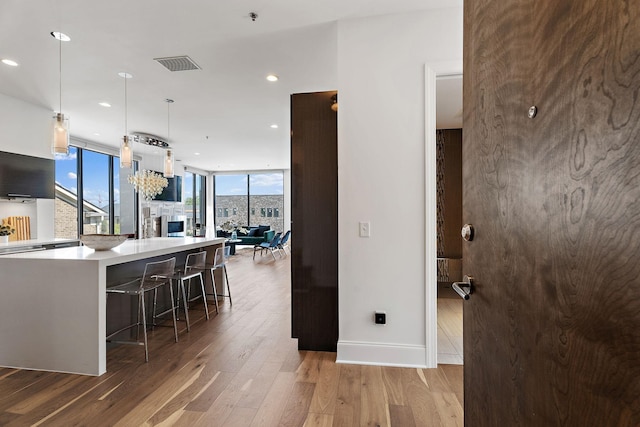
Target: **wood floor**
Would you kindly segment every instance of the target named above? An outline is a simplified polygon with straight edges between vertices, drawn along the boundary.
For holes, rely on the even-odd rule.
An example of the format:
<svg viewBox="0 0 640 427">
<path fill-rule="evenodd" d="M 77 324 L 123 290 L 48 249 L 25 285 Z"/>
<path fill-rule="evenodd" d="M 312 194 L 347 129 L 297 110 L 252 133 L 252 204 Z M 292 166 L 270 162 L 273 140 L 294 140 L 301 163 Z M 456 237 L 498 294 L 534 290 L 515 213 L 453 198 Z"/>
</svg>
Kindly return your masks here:
<svg viewBox="0 0 640 427">
<path fill-rule="evenodd" d="M 150 362 L 145 364 L 143 347 L 120 346 L 107 352 L 107 374 L 97 377 L 8 369 L 0 369 L 0 426 L 138 426 L 142 425 L 193 426 L 451 426 L 463 424 L 462 401 L 462 366 L 440 365 L 438 369 L 417 369 L 335 364 L 335 353 L 297 352 L 296 340 L 290 339 L 289 257 L 275 262 L 269 255 L 251 260 L 252 249 L 245 249 L 232 256 L 228 266 L 234 304 L 222 303 L 220 314 L 206 321 L 201 317 L 204 311 L 192 310 L 192 330 L 187 334 L 181 322 L 180 343 L 173 342 L 172 328 L 158 328 L 150 334 Z"/>
<path fill-rule="evenodd" d="M 437 359 L 439 364 L 449 364 L 462 365 L 463 363 L 463 300 L 456 295 L 455 298 L 438 298 L 437 303 L 438 325 L 438 350 Z"/>
</svg>

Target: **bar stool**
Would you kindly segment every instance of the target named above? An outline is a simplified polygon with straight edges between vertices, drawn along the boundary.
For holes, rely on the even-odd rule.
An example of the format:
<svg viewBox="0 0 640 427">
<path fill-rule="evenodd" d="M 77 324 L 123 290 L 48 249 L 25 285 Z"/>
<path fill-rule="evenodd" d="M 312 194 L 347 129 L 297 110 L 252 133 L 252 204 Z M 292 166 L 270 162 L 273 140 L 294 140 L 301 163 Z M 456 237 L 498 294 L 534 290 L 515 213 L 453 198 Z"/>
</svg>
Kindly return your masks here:
<svg viewBox="0 0 640 427">
<path fill-rule="evenodd" d="M 218 306 L 216 286 L 215 280 L 214 273 L 216 269 L 222 269 L 224 273 L 224 280 L 226 283 L 227 291 L 227 295 L 222 295 L 220 296 L 229 298 L 230 306 L 232 302 L 228 279 L 226 266 L 226 262 L 230 254 L 230 246 L 223 246 L 217 248 L 215 252 L 214 257 L 213 264 L 206 266 L 209 268 L 210 272 L 216 307 L 216 311 L 218 312 Z M 223 288 L 224 290 L 224 283 Z"/>
<path fill-rule="evenodd" d="M 142 278 L 114 286 L 106 289 L 107 295 L 112 294 L 116 294 L 127 295 L 138 298 L 138 311 L 137 322 L 124 327 L 108 335 L 107 342 L 116 342 L 127 344 L 144 345 L 145 353 L 145 361 L 148 362 L 148 350 L 145 296 L 147 292 L 153 291 L 154 297 L 152 317 L 154 326 L 156 317 L 166 313 L 170 310 L 172 312 L 175 341 L 178 342 L 178 334 L 173 292 L 171 281 L 174 271 L 176 258 L 174 257 L 164 261 L 150 262 L 146 264 Z M 171 308 L 162 313 L 156 314 L 157 293 L 159 288 L 169 285 Z M 136 327 L 136 341 L 111 341 L 110 338 L 117 334 L 133 327 Z M 138 332 L 140 324 L 142 325 L 144 340 L 142 344 L 138 340 Z M 142 323 L 140 323 L 140 314 L 142 314 Z"/>
<path fill-rule="evenodd" d="M 190 323 L 188 311 L 188 304 L 200 298 L 203 298 L 206 319 L 209 320 L 209 313 L 206 298 L 203 276 L 203 272 L 207 271 L 206 264 L 207 251 L 200 251 L 202 252 L 188 254 L 185 264 L 184 269 L 177 272 L 173 277 L 180 285 L 182 294 L 187 331 L 190 331 Z M 200 281 L 201 294 L 190 299 L 191 283 L 191 279 L 198 277 Z M 177 309 L 180 307 L 180 297 L 178 294 Z M 187 290 L 185 293 L 185 282 L 187 282 Z"/>
</svg>

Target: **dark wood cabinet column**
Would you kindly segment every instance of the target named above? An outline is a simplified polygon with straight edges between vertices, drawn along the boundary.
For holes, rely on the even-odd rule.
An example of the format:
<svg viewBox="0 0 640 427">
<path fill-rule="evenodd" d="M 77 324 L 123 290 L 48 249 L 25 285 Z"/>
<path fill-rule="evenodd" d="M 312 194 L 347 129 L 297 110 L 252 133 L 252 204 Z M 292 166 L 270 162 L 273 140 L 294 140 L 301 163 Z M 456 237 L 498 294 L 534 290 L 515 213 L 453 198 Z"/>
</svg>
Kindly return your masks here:
<svg viewBox="0 0 640 427">
<path fill-rule="evenodd" d="M 292 336 L 298 339 L 299 350 L 336 351 L 338 336 L 338 262 L 337 195 L 337 113 L 331 109 L 332 99 L 336 91 L 316 93 L 296 94 L 291 96 L 291 133 L 292 238 Z"/>
</svg>

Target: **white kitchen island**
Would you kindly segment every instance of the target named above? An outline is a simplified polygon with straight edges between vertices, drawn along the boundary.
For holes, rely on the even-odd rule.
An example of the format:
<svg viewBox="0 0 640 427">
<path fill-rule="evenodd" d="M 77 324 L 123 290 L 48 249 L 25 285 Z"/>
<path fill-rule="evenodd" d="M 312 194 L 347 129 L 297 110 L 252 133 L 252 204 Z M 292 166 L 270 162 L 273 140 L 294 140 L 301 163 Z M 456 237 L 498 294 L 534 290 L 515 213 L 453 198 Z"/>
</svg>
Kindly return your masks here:
<svg viewBox="0 0 640 427">
<path fill-rule="evenodd" d="M 93 375 L 101 375 L 106 372 L 106 286 L 118 280 L 117 271 L 120 267 L 131 270 L 136 268 L 136 262 L 141 263 L 148 259 L 165 258 L 205 248 L 209 253 L 207 258 L 212 259 L 215 248 L 223 244 L 224 238 L 188 238 L 156 238 L 126 241 L 121 245 L 109 251 L 95 251 L 84 246 L 72 247 L 0 256 L 0 367 L 7 367 Z"/>
</svg>

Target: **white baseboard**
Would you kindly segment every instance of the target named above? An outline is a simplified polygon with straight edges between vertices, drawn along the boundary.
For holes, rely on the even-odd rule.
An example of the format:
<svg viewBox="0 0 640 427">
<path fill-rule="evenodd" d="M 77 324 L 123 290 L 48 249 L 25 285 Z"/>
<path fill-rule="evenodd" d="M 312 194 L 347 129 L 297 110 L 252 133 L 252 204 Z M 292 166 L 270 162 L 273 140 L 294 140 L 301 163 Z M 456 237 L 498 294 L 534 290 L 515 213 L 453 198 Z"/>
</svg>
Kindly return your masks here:
<svg viewBox="0 0 640 427">
<path fill-rule="evenodd" d="M 426 368 L 426 350 L 425 346 L 419 346 L 377 343 L 345 341 L 339 341 L 337 345 L 337 363 L 369 365 L 420 368 Z"/>
</svg>

